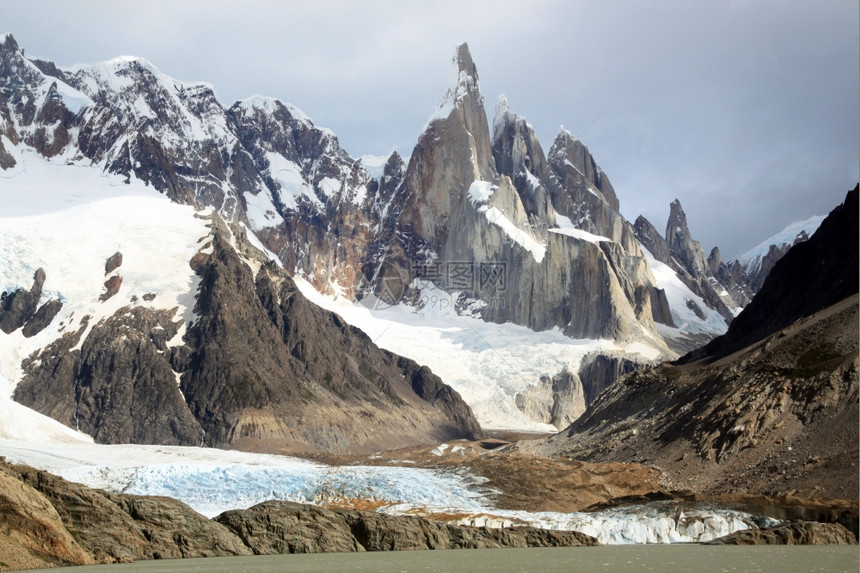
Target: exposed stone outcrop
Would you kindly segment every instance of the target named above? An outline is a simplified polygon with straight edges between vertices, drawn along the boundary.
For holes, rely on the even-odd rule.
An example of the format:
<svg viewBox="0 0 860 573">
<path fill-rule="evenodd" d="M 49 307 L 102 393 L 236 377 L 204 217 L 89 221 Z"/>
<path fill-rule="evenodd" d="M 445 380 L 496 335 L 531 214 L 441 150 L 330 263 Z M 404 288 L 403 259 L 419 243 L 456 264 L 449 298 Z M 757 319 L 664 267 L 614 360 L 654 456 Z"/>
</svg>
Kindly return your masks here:
<svg viewBox="0 0 860 573">
<path fill-rule="evenodd" d="M 0 293 L 0 330 L 9 334 L 22 327 L 24 336 L 30 337 L 38 333 L 50 323 L 62 307 L 64 303 L 55 299 L 50 299 L 40 306 L 38 304 L 42 294 L 42 288 L 46 279 L 45 269 L 39 268 L 34 274 L 34 283 L 29 290 L 21 288 L 11 292 Z"/>
<path fill-rule="evenodd" d="M 857 545 L 857 540 L 854 535 L 842 525 L 835 523 L 806 522 L 802 521 L 789 523 L 758 530 L 744 530 L 707 542 L 710 545 Z"/>
<path fill-rule="evenodd" d="M 19 289 L 10 293 L 0 293 L 0 329 L 8 334 L 21 327 L 35 314 L 44 282 L 46 278 L 45 271 L 40 268 L 35 272 L 33 285 L 29 290 Z"/>
<path fill-rule="evenodd" d="M 37 309 L 37 310 L 27 321 L 22 330 L 22 334 L 28 338 L 37 334 L 46 328 L 53 320 L 63 307 L 63 302 L 57 299 L 49 299 Z"/>
<path fill-rule="evenodd" d="M 228 511 L 215 519 L 236 534 L 257 554 L 423 550 L 528 547 L 592 546 L 599 544 L 596 540 L 582 533 L 570 531 L 550 531 L 524 527 L 497 529 L 459 526 L 432 521 L 417 517 L 390 516 L 364 511 L 330 510 L 286 502 L 266 502 L 246 510 Z"/>
<path fill-rule="evenodd" d="M 144 497 L 116 494 L 89 488 L 25 466 L 3 465 L 0 469 L 0 491 L 8 496 L 10 491 L 29 492 L 28 498 L 18 504 L 16 512 L 27 519 L 15 519 L 7 512 L 0 513 L 0 523 L 13 533 L 29 535 L 45 527 L 57 532 L 41 547 L 28 547 L 35 555 L 52 564 L 76 564 L 129 562 L 146 559 L 246 555 L 252 553 L 238 538 L 221 525 L 198 514 L 184 504 L 169 498 Z M 39 543 L 34 538 L 30 544 Z"/>
<path fill-rule="evenodd" d="M 82 564 L 90 564 L 94 562 L 92 556 L 76 541 L 74 536 L 66 527 L 56 509 L 45 496 L 13 475 L 0 470 L 0 535 L 3 539 L 0 549 L 0 570 L 33 568 L 37 566 L 69 563 Z"/>
<path fill-rule="evenodd" d="M 670 205 L 670 213 L 666 227 L 665 238 L 671 252 L 677 257 L 678 261 L 690 275 L 705 275 L 707 266 L 703 250 L 700 244 L 692 238 L 687 224 L 686 215 L 677 198 Z"/>
<path fill-rule="evenodd" d="M 587 400 L 580 377 L 576 374 L 564 369 L 553 377 L 543 376 L 538 384 L 530 387 L 516 397 L 515 402 L 518 408 L 530 418 L 543 423 L 551 424 L 560 429 L 568 425 L 585 411 Z"/>
<path fill-rule="evenodd" d="M 111 317 L 94 325 L 78 349 L 74 349 L 86 329 L 85 324 L 79 332 L 64 335 L 23 365 L 26 374 L 15 390 L 16 401 L 91 435 L 99 442 L 192 445 L 199 445 L 203 435 L 200 425 L 190 413 L 177 383 L 177 376 L 171 364 L 171 353 L 165 343 L 178 332 L 179 325 L 174 316 L 176 309 L 170 311 L 130 305 L 121 309 Z"/>
<path fill-rule="evenodd" d="M 169 498 L 118 494 L 86 487 L 26 466 L 1 463 L 0 471 L 0 570 L 100 563 L 124 563 L 138 560 L 347 551 L 377 551 L 470 548 L 589 546 L 599 545 L 595 539 L 579 532 L 543 530 L 525 527 L 494 529 L 452 525 L 416 517 L 392 516 L 365 511 L 331 510 L 285 502 L 266 502 L 245 510 L 229 511 L 210 521 L 184 504 Z"/>
<path fill-rule="evenodd" d="M 105 265 L 105 275 L 108 275 L 121 266 L 123 261 L 123 256 L 121 252 L 117 251 L 106 260 Z"/>
<path fill-rule="evenodd" d="M 592 353 L 584 358 L 580 366 L 579 375 L 585 391 L 585 398 L 586 404 L 590 404 L 608 387 L 623 375 L 642 367 L 644 365 L 634 361 L 619 353 Z"/>
<path fill-rule="evenodd" d="M 122 285 L 122 276 L 118 275 L 111 275 L 104 283 L 104 287 L 105 291 L 100 295 L 99 300 L 103 302 L 109 299 L 118 293 Z"/>
<path fill-rule="evenodd" d="M 657 260 L 674 267 L 679 265 L 671 265 L 672 251 L 666 239 L 661 235 L 650 221 L 641 215 L 637 217 L 634 225 L 634 229 L 637 239 L 654 257 Z"/>
</svg>

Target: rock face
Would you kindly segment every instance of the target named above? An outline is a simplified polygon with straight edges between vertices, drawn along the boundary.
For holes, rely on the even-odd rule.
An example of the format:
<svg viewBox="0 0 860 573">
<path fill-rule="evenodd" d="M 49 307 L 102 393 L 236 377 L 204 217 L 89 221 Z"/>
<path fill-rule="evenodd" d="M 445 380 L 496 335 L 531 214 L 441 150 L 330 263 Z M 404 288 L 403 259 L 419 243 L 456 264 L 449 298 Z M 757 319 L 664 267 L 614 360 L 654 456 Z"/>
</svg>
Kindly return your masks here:
<svg viewBox="0 0 860 573">
<path fill-rule="evenodd" d="M 200 425 L 189 411 L 176 380 L 165 341 L 177 333 L 178 327 L 172 312 L 139 307 L 123 307 L 113 316 L 94 326 L 81 344 L 80 339 L 86 326 L 76 333 L 68 333 L 47 347 L 34 359 L 28 359 L 23 364 L 26 374 L 15 390 L 14 399 L 75 429 L 91 434 L 96 441 L 104 443 L 130 443 L 200 445 L 203 435 Z M 80 343 L 80 350 L 72 349 Z"/>
<path fill-rule="evenodd" d="M 539 329 L 559 327 L 572 337 L 630 339 L 655 332 L 651 310 L 652 279 L 634 238 L 632 228 L 617 213 L 617 199 L 609 182 L 585 147 L 564 130 L 559 134 L 547 160 L 533 130 L 500 99 L 490 135 L 474 64 L 465 44 L 459 46 L 451 65 L 451 84 L 415 148 L 403 181 L 403 207 L 386 261 L 402 269 L 404 275 L 433 281 L 436 286 L 477 302 L 484 320 L 516 323 Z M 430 267 L 444 269 L 445 275 L 421 273 Z M 452 277 L 451 268 L 464 270 L 460 275 Z"/>
<path fill-rule="evenodd" d="M 858 449 L 858 303 L 857 188 L 827 218 L 810 240 L 799 244 L 777 263 L 762 289 L 732 324 L 727 334 L 676 363 L 632 373 L 608 389 L 567 430 L 545 442 L 541 451 L 599 461 L 646 461 L 664 469 L 672 479 L 683 479 L 683 485 L 714 492 L 736 491 L 740 488 L 759 493 L 794 490 L 833 497 L 857 498 L 856 460 Z"/>
<path fill-rule="evenodd" d="M 857 545 L 857 540 L 853 534 L 842 525 L 834 523 L 802 522 L 795 522 L 758 530 L 743 530 L 705 543 L 712 545 Z"/>
<path fill-rule="evenodd" d="M 666 227 L 665 238 L 670 251 L 677 256 L 681 265 L 692 275 L 705 274 L 706 264 L 704 253 L 700 244 L 692 238 L 687 224 L 686 215 L 679 200 L 675 199 L 670 205 L 670 213 Z"/>
<path fill-rule="evenodd" d="M 575 532 L 550 531 L 530 528 L 494 529 L 450 525 L 415 517 L 390 516 L 364 511 L 329 510 L 284 502 L 267 502 L 246 510 L 229 511 L 211 521 L 171 498 L 124 495 L 92 489 L 25 466 L 2 463 L 0 467 L 0 570 L 101 563 L 123 563 L 137 560 L 340 551 L 377 551 L 466 548 L 580 546 L 598 544 L 594 538 Z"/>
<path fill-rule="evenodd" d="M 790 325 L 796 321 L 826 308 L 858 292 L 858 248 L 855 239 L 858 235 L 858 187 L 848 193 L 844 202 L 832 211 L 809 240 L 796 245 L 774 265 L 758 295 L 732 323 L 726 335 L 714 340 L 705 347 L 682 359 L 686 362 L 704 357 L 719 358 L 764 338 Z"/>
<path fill-rule="evenodd" d="M 735 261 L 727 266 L 723 261 L 718 248 L 713 248 L 707 259 L 700 244 L 693 239 L 680 201 L 676 199 L 670 205 L 670 214 L 666 227 L 665 235 L 661 236 L 654 226 L 642 216 L 638 217 L 634 226 L 636 238 L 657 260 L 669 266 L 683 283 L 709 307 L 716 310 L 725 320 L 727 324 L 732 321 L 736 313 L 748 303 L 752 296 L 748 280 L 741 265 Z M 688 305 L 699 305 L 694 301 L 688 300 Z"/>
<path fill-rule="evenodd" d="M 72 533 L 79 545 L 90 557 L 91 562 L 104 563 L 127 562 L 144 559 L 243 555 L 251 554 L 248 548 L 221 526 L 196 513 L 184 504 L 169 498 L 155 498 L 115 494 L 89 488 L 25 466 L 4 467 L 6 474 L 37 491 L 48 501 L 58 514 L 60 523 Z"/>
<path fill-rule="evenodd" d="M 364 452 L 478 436 L 481 431 L 468 405 L 428 369 L 376 347 L 362 332 L 345 324 L 340 318 L 309 303 L 283 271 L 249 244 L 238 227 L 231 228 L 214 214 L 210 240 L 190 262 L 200 278 L 194 320 L 177 345 L 181 322 L 172 311 L 129 305 L 94 325 L 83 324 L 77 332 L 67 333 L 23 364 L 25 374 L 13 396 L 19 402 L 93 436 L 99 442 L 201 445 L 272 451 Z"/>
<path fill-rule="evenodd" d="M 50 299 L 39 306 L 43 286 L 46 279 L 45 271 L 40 268 L 35 272 L 33 285 L 29 290 L 19 289 L 10 293 L 4 292 L 0 294 L 0 330 L 9 334 L 22 327 L 24 336 L 31 337 L 45 328 L 59 312 L 63 305 L 61 301 L 54 299 Z"/>
<path fill-rule="evenodd" d="M 516 406 L 531 418 L 544 423 L 551 424 L 559 428 L 566 427 L 584 411 L 587 404 L 584 385 L 581 378 L 576 374 L 564 369 L 553 377 L 545 376 L 541 378 L 540 383 L 527 389 L 516 397 Z M 590 383 L 587 388 L 593 392 L 599 382 L 588 378 Z"/>
<path fill-rule="evenodd" d="M 75 539 L 73 535 L 66 527 L 56 509 L 47 498 L 35 489 L 4 471 L 0 471 L 0 532 L 3 538 L 0 561 L 1 570 L 31 568 L 43 565 L 63 563 L 90 564 L 94 562 L 91 556 Z"/>
<path fill-rule="evenodd" d="M 450 525 L 415 517 L 390 516 L 364 511 L 329 510 L 286 502 L 265 502 L 247 510 L 225 512 L 214 519 L 233 532 L 258 555 L 269 554 L 372 551 L 385 551 L 533 547 L 587 546 L 599 545 L 595 539 L 578 532 L 568 531 L 550 531 L 524 527 L 497 529 Z"/>
</svg>

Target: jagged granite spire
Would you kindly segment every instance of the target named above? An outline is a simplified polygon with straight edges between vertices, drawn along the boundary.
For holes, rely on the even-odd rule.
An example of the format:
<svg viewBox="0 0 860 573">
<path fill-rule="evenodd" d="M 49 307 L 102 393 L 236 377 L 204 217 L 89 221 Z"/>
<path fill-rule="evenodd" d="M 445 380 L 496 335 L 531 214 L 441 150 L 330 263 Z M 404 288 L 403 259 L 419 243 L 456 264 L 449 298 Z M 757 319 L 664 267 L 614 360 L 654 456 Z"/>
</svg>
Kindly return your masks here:
<svg viewBox="0 0 860 573">
<path fill-rule="evenodd" d="M 562 164 L 566 159 L 577 173 L 592 190 L 599 192 L 608 205 L 616 211 L 619 211 L 619 202 L 614 190 L 608 178 L 596 162 L 586 146 L 568 131 L 561 127 L 550 149 L 550 162 Z"/>
<path fill-rule="evenodd" d="M 530 223 L 533 227 L 540 228 L 555 225 L 555 213 L 543 180 L 548 176 L 546 157 L 532 126 L 511 110 L 505 95 L 500 95 L 497 100 L 493 126 L 492 149 L 496 167 L 500 175 L 510 177 L 529 216 Z"/>
<path fill-rule="evenodd" d="M 493 181 L 498 176 L 493 158 L 484 100 L 478 88 L 477 71 L 467 46 L 464 42 L 456 47 L 449 74 L 450 85 L 420 137 L 411 157 L 406 176 L 406 185 L 411 190 L 410 198 L 413 208 L 404 209 L 405 219 L 399 223 L 404 232 L 417 235 L 422 240 L 438 244 L 447 231 L 448 222 L 453 212 L 461 205 L 467 191 L 473 181 Z"/>
<path fill-rule="evenodd" d="M 670 205 L 670 214 L 666 228 L 665 238 L 673 253 L 680 258 L 680 262 L 691 275 L 705 275 L 707 267 L 706 261 L 702 247 L 697 241 L 693 240 L 687 224 L 686 215 L 677 197 Z"/>
</svg>

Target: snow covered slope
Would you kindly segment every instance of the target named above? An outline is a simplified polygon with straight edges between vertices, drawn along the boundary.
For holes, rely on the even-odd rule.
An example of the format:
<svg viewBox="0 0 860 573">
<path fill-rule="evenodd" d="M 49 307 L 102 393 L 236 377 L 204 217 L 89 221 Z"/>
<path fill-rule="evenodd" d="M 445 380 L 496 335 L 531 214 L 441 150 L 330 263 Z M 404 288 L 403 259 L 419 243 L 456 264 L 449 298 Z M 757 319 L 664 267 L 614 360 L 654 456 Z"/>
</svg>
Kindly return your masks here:
<svg viewBox="0 0 860 573">
<path fill-rule="evenodd" d="M 755 275 L 761 268 L 763 258 L 770 252 L 772 245 L 780 249 L 786 246 L 790 247 L 803 232 L 809 237 L 816 231 L 826 216 L 821 215 L 811 217 L 805 220 L 792 223 L 779 232 L 766 239 L 740 256 L 738 260 L 744 268 L 748 275 Z"/>
<path fill-rule="evenodd" d="M 86 441 L 91 439 L 10 400 L 11 394 L 22 375 L 21 361 L 66 332 L 77 331 L 85 321 L 90 327 L 113 314 L 135 295 L 139 304 L 159 308 L 178 308 L 177 314 L 190 321 L 197 279 L 187 262 L 200 247 L 198 241 L 209 233 L 202 220 L 195 218 L 193 208 L 173 203 L 153 189 L 137 182 L 125 184 L 119 176 L 103 175 L 95 168 L 67 165 L 59 158 L 49 161 L 28 150 L 7 145 L 16 158 L 16 169 L 0 173 L 0 276 L 0 289 L 7 292 L 31 286 L 36 268 L 44 268 L 46 275 L 40 304 L 49 299 L 62 300 L 63 307 L 53 321 L 57 328 L 48 328 L 27 339 L 20 329 L 10 334 L 0 333 L 0 404 L 4 405 L 0 419 L 0 436 Z M 117 251 L 123 253 L 122 284 L 117 295 L 103 302 L 99 300 L 105 289 L 105 260 Z"/>
<path fill-rule="evenodd" d="M 317 304 L 340 315 L 348 323 L 361 329 L 379 346 L 427 365 L 469 403 L 482 426 L 487 429 L 513 429 L 539 432 L 558 431 L 554 426 L 529 418 L 516 405 L 516 396 L 538 385 L 542 377 L 551 377 L 565 368 L 576 373 L 583 358 L 589 353 L 613 351 L 637 356 L 640 361 L 655 360 L 659 355 L 659 350 L 641 343 L 622 346 L 609 339 L 571 339 L 557 329 L 537 332 L 515 324 L 494 324 L 458 313 L 454 308 L 457 297 L 425 283 L 420 308 L 404 304 L 395 306 L 363 304 L 320 294 L 306 281 L 298 277 L 295 281 L 305 296 Z"/>
<path fill-rule="evenodd" d="M 670 307 L 675 328 L 660 324 L 660 331 L 663 336 L 679 336 L 704 333 L 713 337 L 725 333 L 728 327 L 720 313 L 709 307 L 701 297 L 695 293 L 680 280 L 676 272 L 667 265 L 657 260 L 644 246 L 642 250 L 645 255 L 659 288 L 664 289 Z M 698 308 L 700 315 L 692 309 Z"/>
</svg>

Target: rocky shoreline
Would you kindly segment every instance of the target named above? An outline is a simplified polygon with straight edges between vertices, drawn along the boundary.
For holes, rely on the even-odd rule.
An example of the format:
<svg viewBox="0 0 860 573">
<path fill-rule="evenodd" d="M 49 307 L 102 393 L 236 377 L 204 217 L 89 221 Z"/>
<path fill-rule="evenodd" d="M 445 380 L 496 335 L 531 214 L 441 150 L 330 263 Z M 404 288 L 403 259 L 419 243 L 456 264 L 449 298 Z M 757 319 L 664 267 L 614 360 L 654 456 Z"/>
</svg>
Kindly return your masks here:
<svg viewBox="0 0 860 573">
<path fill-rule="evenodd" d="M 210 520 L 178 501 L 169 498 L 120 494 L 89 488 L 27 466 L 2 463 L 0 467 L 0 571 L 57 566 L 131 562 L 136 560 L 297 553 L 522 547 L 563 547 L 600 545 L 594 538 L 578 532 L 545 530 L 526 527 L 499 529 L 453 525 L 417 517 L 391 516 L 368 511 L 329 509 L 286 502 L 266 502 L 245 510 L 228 511 Z"/>
<path fill-rule="evenodd" d="M 599 545 L 596 539 L 578 532 L 516 527 L 501 529 L 463 526 L 412 516 L 395 516 L 354 509 L 335 509 L 277 501 L 265 502 L 245 510 L 230 510 L 210 520 L 172 498 L 121 494 L 85 487 L 32 467 L 1 462 L 0 467 L 0 571 L 68 565 L 116 563 L 155 559 L 299 553 L 526 547 L 562 547 Z M 809 500 L 744 499 L 700 500 L 693 494 L 675 493 L 618 499 L 615 504 L 635 503 L 668 496 L 685 501 L 706 501 L 766 509 L 765 513 L 790 521 L 773 528 L 741 532 L 713 541 L 720 544 L 837 544 L 856 543 L 856 534 L 843 526 L 857 523 L 857 504 Z"/>
</svg>

